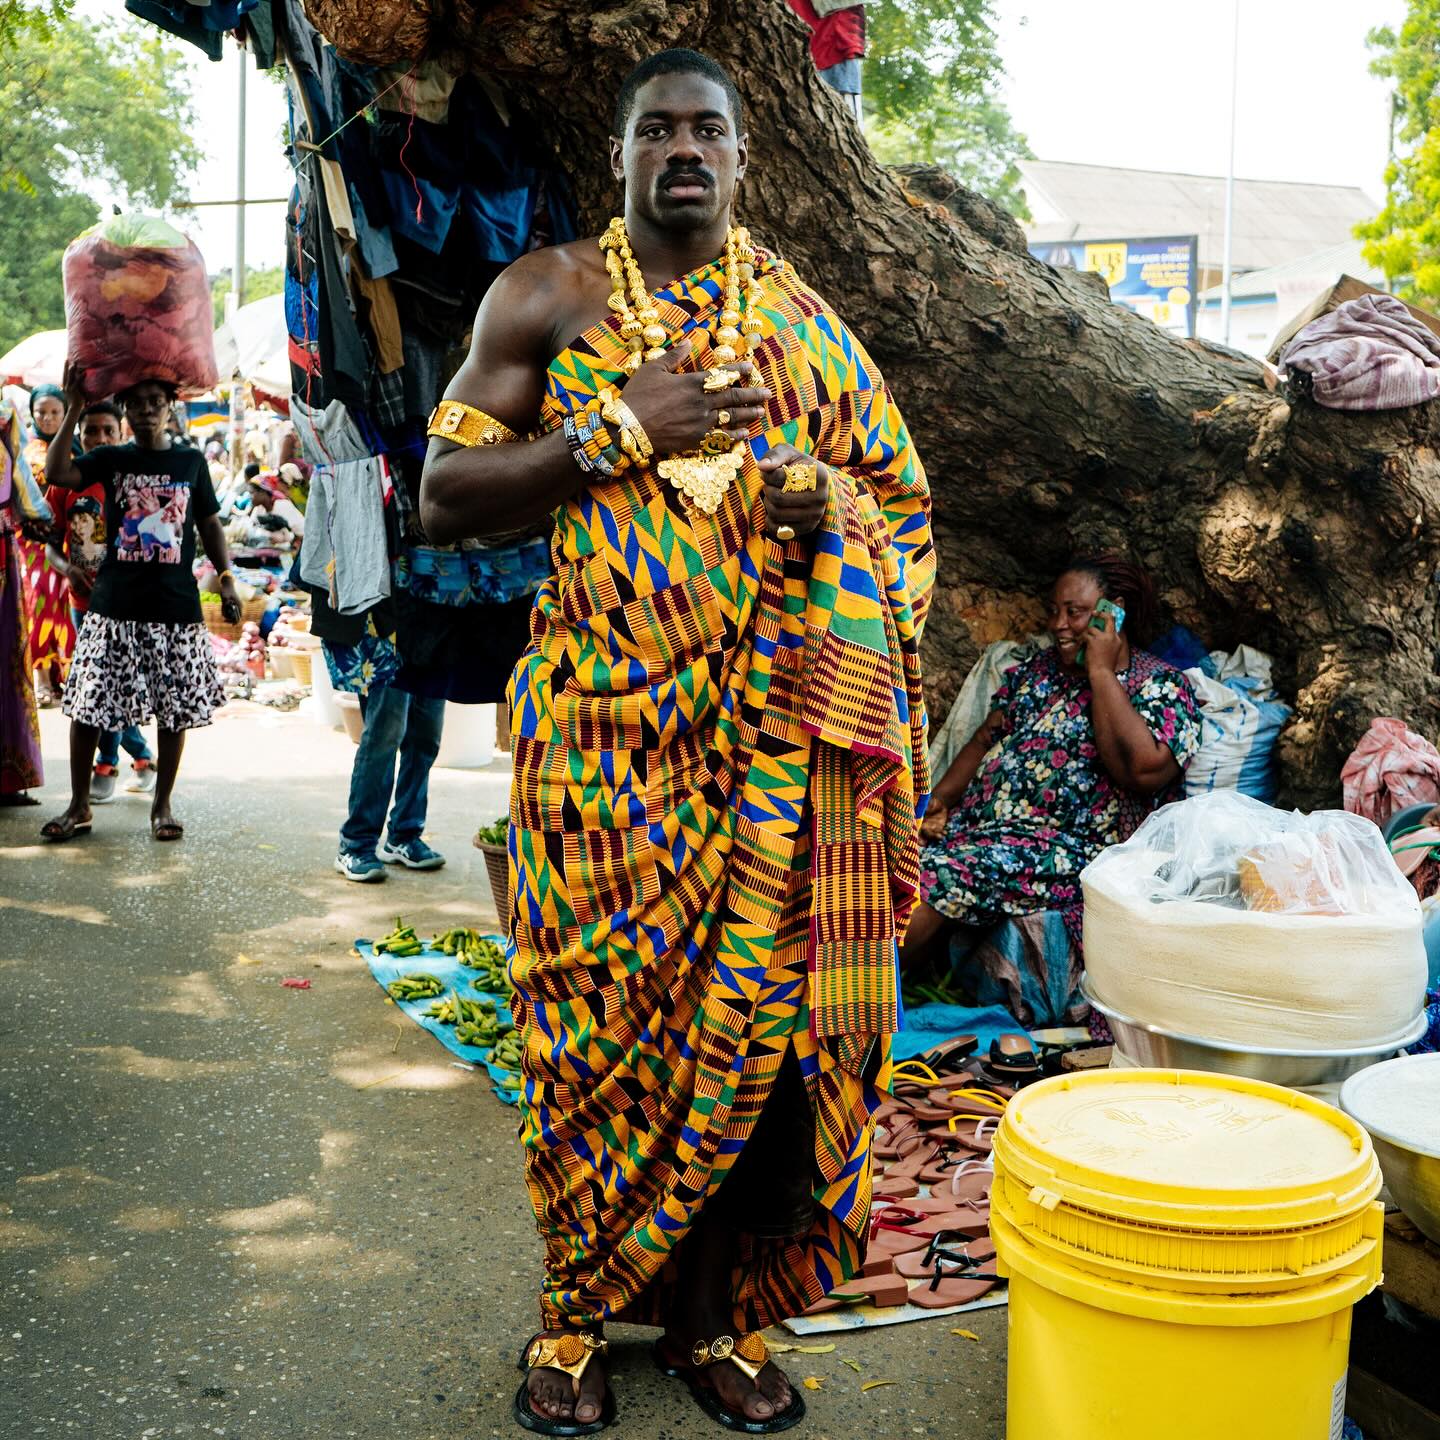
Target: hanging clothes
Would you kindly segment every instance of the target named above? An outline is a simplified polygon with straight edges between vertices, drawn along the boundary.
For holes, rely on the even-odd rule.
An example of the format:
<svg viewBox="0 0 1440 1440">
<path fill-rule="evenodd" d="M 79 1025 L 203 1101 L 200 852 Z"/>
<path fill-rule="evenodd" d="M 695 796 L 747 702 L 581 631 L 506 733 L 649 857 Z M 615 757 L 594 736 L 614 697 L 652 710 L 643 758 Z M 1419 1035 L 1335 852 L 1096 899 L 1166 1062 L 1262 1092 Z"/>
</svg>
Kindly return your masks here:
<svg viewBox="0 0 1440 1440">
<path fill-rule="evenodd" d="M 327 589 L 334 609 L 347 616 L 368 612 L 392 592 L 384 507 L 385 461 L 371 453 L 343 403 L 334 400 L 323 410 L 313 410 L 297 397 L 292 400 L 292 416 L 306 456 L 315 464 L 306 514 L 306 536 L 301 555 L 301 574 L 306 583 Z"/>
</svg>

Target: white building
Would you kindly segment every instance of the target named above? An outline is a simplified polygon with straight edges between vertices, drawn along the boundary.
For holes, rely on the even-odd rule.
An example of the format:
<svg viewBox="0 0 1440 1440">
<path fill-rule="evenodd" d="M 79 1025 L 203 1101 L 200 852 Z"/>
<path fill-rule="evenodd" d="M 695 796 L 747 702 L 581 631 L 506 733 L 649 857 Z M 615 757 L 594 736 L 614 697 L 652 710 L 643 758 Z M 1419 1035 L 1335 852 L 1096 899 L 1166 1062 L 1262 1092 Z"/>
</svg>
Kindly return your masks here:
<svg viewBox="0 0 1440 1440">
<path fill-rule="evenodd" d="M 1236 178 L 1232 254 L 1235 298 L 1243 297 L 1252 313 L 1240 326 L 1238 310 L 1232 317 L 1232 345 L 1260 353 L 1277 326 L 1343 272 L 1373 281 L 1374 271 L 1359 258 L 1354 226 L 1376 214 L 1380 206 L 1358 187 Z M 1199 334 L 1218 339 L 1218 306 L 1210 304 L 1223 273 L 1226 178 L 1027 159 L 1019 163 L 1033 220 L 1025 228 L 1030 244 L 1191 236 L 1197 237 L 1198 260 L 1196 329 Z M 1311 276 L 1320 276 L 1310 290 L 1273 323 L 1262 296 L 1275 296 L 1271 311 L 1279 311 Z M 1242 289 L 1249 274 L 1280 271 L 1272 288 Z M 1266 334 L 1252 344 L 1250 333 L 1269 326 Z"/>
</svg>

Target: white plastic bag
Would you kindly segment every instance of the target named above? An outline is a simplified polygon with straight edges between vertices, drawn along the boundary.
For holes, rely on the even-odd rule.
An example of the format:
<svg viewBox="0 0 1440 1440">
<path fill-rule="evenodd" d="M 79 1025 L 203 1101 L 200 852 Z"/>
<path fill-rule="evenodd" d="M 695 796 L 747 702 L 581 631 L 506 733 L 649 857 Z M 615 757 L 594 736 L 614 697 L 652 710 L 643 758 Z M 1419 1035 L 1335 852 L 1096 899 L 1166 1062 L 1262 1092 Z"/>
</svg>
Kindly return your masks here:
<svg viewBox="0 0 1440 1440">
<path fill-rule="evenodd" d="M 1084 937 L 1088 982 L 1096 1000 L 1125 1015 L 1171 1032 L 1235 1044 L 1329 1050 L 1378 1044 L 1402 1033 L 1421 1011 L 1427 974 L 1419 904 L 1374 824 L 1343 812 L 1285 813 L 1233 791 L 1218 791 L 1163 807 L 1147 819 L 1127 842 L 1104 851 L 1082 874 L 1085 902 Z"/>
</svg>

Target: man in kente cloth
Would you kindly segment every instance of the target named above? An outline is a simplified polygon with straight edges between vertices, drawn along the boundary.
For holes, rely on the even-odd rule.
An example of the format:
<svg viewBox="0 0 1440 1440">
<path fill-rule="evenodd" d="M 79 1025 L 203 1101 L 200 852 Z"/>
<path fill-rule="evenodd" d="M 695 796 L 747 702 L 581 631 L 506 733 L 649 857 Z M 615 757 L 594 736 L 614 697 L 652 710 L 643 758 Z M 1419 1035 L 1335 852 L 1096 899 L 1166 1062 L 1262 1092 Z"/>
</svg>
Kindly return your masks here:
<svg viewBox="0 0 1440 1440">
<path fill-rule="evenodd" d="M 781 258 L 754 248 L 733 212 L 748 153 L 740 98 L 725 71 L 693 51 L 666 51 L 642 63 L 619 92 L 610 160 L 625 206 L 604 237 L 529 253 L 496 280 L 479 311 L 470 356 L 434 414 L 420 512 L 433 542 L 512 531 L 553 513 L 553 576 L 537 595 L 530 646 L 511 679 L 511 974 L 523 1046 L 522 1129 L 527 1181 L 545 1248 L 540 1332 L 527 1347 L 514 1416 L 532 1432 L 582 1436 L 614 1422 L 601 1327 L 608 1319 L 663 1327 L 655 1358 L 721 1425 L 758 1432 L 788 1428 L 805 1410 L 756 1332 L 812 1305 L 860 1269 L 866 1247 L 875 1089 L 898 1018 L 896 944 L 917 893 L 917 823 L 928 787 L 918 642 L 934 566 L 925 475 L 884 380 L 848 328 Z"/>
</svg>

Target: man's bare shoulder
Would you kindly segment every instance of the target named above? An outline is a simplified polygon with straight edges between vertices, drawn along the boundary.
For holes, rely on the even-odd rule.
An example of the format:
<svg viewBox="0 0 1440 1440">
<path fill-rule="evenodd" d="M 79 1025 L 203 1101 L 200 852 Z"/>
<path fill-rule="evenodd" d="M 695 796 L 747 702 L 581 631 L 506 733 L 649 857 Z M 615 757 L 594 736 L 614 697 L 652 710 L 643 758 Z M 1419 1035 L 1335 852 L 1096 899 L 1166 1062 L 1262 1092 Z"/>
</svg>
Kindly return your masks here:
<svg viewBox="0 0 1440 1440">
<path fill-rule="evenodd" d="M 502 287 L 508 301 L 522 301 L 531 294 L 549 294 L 558 286 L 570 286 L 607 275 L 596 239 L 585 239 L 541 248 L 523 255 L 506 268 L 497 279 L 496 285 Z"/>
</svg>

